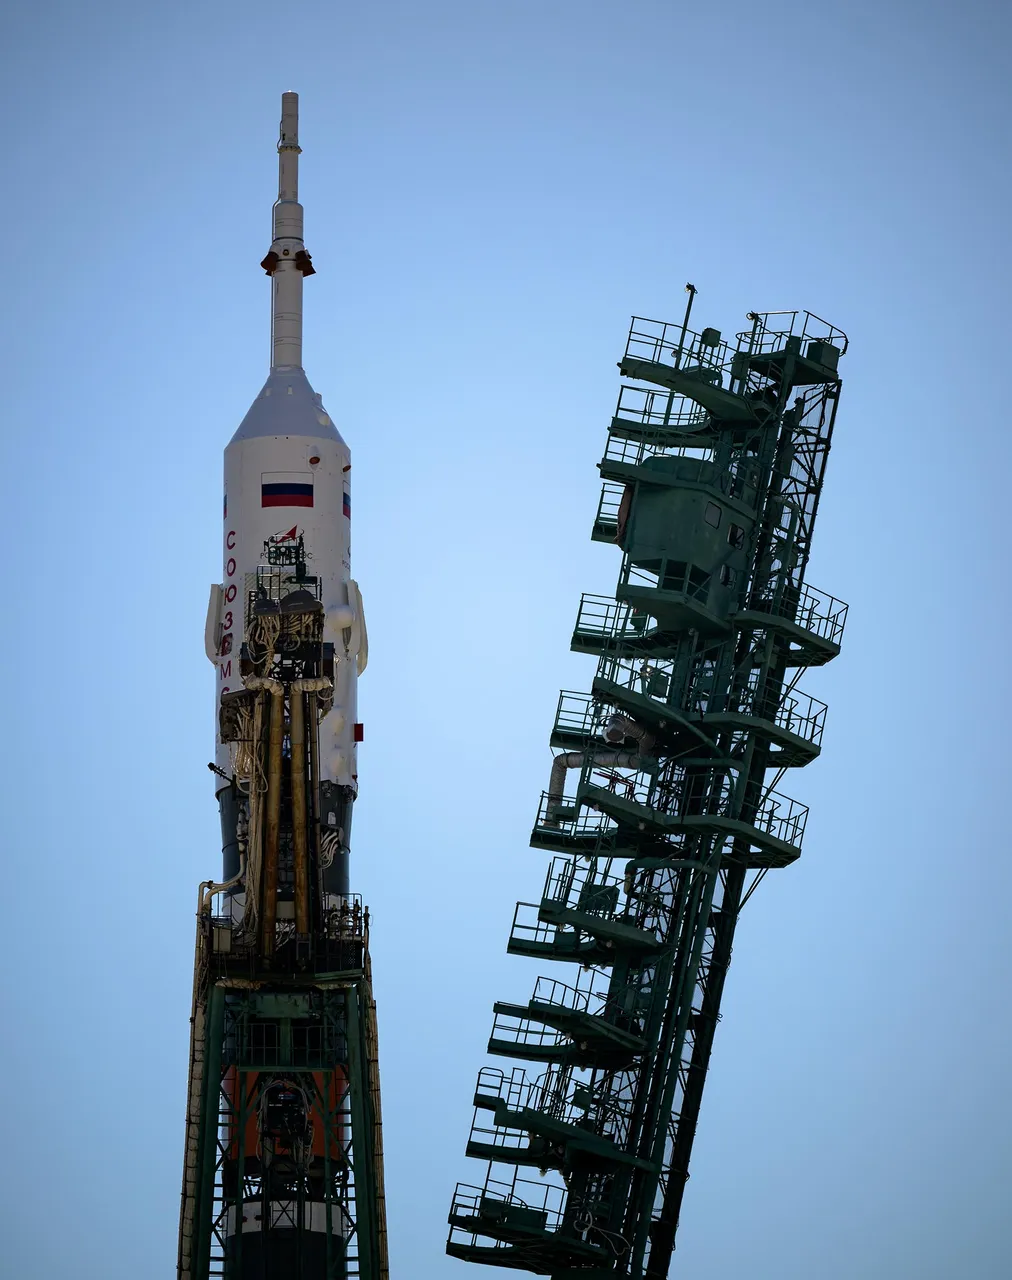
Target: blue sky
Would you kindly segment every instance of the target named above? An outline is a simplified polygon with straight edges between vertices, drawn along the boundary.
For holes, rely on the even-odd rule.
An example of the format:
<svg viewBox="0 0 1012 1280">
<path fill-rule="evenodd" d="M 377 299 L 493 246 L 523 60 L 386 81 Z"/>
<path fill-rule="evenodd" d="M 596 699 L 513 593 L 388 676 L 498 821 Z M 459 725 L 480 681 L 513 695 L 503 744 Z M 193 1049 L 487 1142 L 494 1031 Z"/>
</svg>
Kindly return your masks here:
<svg viewBox="0 0 1012 1280">
<path fill-rule="evenodd" d="M 783 786 L 812 808 L 802 861 L 767 878 L 742 915 L 671 1275 L 728 1280 L 947 1280 L 1008 1275 L 1009 1109 L 1008 568 L 1009 16 L 998 4 L 880 3 L 683 6 L 671 0 L 492 2 L 69 4 L 44 1 L 7 11 L 3 79 L 6 121 L 3 494 L 8 541 L 3 967 L 7 1122 L 1 1173 L 5 1274 L 23 1280 L 168 1280 L 174 1269 L 196 884 L 220 865 L 210 778 L 213 678 L 201 644 L 207 584 L 218 577 L 221 451 L 266 375 L 269 293 L 258 263 L 269 243 L 280 91 L 300 91 L 307 240 L 319 273 L 307 284 L 306 370 L 355 452 L 355 567 L 368 610 L 372 657 L 360 690 L 366 731 L 352 875 L 371 905 L 381 1027 L 393 1275 L 435 1280 L 475 1274 L 442 1254 L 452 1184 L 479 1172 L 462 1155 L 494 999 L 526 996 L 535 970 L 504 954 L 514 901 L 538 894 L 545 859 L 528 848 L 558 688 L 588 688 L 592 664 L 567 652 L 579 592 L 611 590 L 618 560 L 588 537 L 628 316 L 680 317 L 686 279 L 699 286 L 694 319 L 733 333 L 748 310 L 806 306 L 849 331 L 843 396 L 809 579 L 852 604 L 843 657 L 803 683 L 831 705 L 822 759 Z"/>
</svg>

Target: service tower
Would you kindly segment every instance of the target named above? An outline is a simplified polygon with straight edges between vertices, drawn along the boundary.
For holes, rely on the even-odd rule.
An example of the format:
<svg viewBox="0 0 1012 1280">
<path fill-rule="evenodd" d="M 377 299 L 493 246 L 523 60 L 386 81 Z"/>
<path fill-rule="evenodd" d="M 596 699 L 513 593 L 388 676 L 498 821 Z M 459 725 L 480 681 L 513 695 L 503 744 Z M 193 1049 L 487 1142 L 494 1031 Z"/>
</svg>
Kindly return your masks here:
<svg viewBox="0 0 1012 1280">
<path fill-rule="evenodd" d="M 304 280 L 315 272 L 303 239 L 303 210 L 298 198 L 298 97 L 282 96 L 278 198 L 273 211 L 273 239 L 261 265 L 270 279 L 272 299 L 270 375 L 224 452 L 223 580 L 212 587 L 204 643 L 216 670 L 216 758 L 212 768 L 221 819 L 224 866 L 221 881 L 202 884 L 199 894 L 178 1266 L 178 1280 L 384 1280 L 387 1273 L 376 1030 L 368 951 L 368 914 L 349 889 L 350 818 L 357 789 L 356 683 L 367 662 L 367 642 L 361 595 L 350 571 L 351 454 L 302 369 L 302 295 Z"/>
<path fill-rule="evenodd" d="M 562 692 L 551 740 L 556 755 L 530 843 L 555 853 L 539 901 L 518 905 L 507 949 L 552 964 L 553 976 L 540 978 L 528 1003 L 496 1003 L 488 1052 L 527 1064 L 480 1071 L 467 1154 L 488 1162 L 478 1185 L 458 1185 L 451 1208 L 448 1252 L 455 1257 L 570 1280 L 667 1277 L 737 916 L 759 879 L 799 858 L 807 810 L 778 790 L 783 774 L 818 757 L 826 707 L 798 689 L 798 678 L 838 654 L 847 606 L 806 584 L 805 575 L 840 388 L 837 370 L 845 335 L 807 312 L 754 314 L 730 345 L 716 329 L 689 330 L 690 295 L 684 320 L 673 325 L 634 318 L 620 369 L 624 379 L 600 469 L 605 485 L 591 536 L 621 549 L 621 567 L 614 597 L 583 596 L 571 646 L 598 659 L 590 693 Z"/>
</svg>

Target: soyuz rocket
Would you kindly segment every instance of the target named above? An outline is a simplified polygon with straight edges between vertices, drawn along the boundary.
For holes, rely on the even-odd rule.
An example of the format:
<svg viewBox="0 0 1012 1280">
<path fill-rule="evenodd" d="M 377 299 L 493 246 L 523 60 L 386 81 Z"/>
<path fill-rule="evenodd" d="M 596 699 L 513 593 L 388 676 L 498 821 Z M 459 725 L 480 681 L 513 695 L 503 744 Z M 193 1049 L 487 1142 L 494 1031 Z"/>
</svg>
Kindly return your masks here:
<svg viewBox="0 0 1012 1280">
<path fill-rule="evenodd" d="M 361 595 L 351 573 L 351 454 L 302 367 L 302 284 L 315 271 L 303 240 L 303 210 L 298 198 L 298 97 L 284 93 L 279 145 L 279 186 L 270 248 L 261 264 L 271 284 L 271 368 L 266 381 L 224 452 L 223 579 L 211 587 L 204 646 L 216 670 L 214 777 L 222 830 L 223 874 L 199 890 L 177 1271 L 177 1280 L 387 1280 L 387 1262 L 377 1035 L 368 945 L 369 915 L 349 886 L 351 816 L 358 785 L 356 680 L 367 664 L 367 639 Z"/>
<path fill-rule="evenodd" d="M 231 776 L 231 751 L 220 732 L 222 700 L 242 686 L 243 645 L 256 618 L 257 600 L 278 596 L 277 586 L 312 591 L 322 608 L 324 642 L 333 649 L 332 703 L 320 721 L 320 781 L 328 865 L 324 877 L 325 890 L 335 894 L 348 893 L 348 860 L 352 806 L 357 790 L 357 745 L 363 734 L 357 719 L 356 683 L 367 662 L 367 639 L 361 595 L 351 573 L 351 453 L 302 368 L 303 280 L 316 273 L 303 239 L 304 212 L 298 198 L 298 94 L 283 93 L 279 154 L 279 192 L 273 211 L 273 240 L 261 264 L 272 284 L 271 365 L 269 376 L 224 452 L 223 581 L 211 587 L 204 644 L 217 670 L 215 776 L 222 782 Z M 233 788 L 217 787 L 223 830 L 224 880 L 236 877 L 240 863 Z M 243 905 L 241 895 L 232 895 L 235 908 Z"/>
</svg>

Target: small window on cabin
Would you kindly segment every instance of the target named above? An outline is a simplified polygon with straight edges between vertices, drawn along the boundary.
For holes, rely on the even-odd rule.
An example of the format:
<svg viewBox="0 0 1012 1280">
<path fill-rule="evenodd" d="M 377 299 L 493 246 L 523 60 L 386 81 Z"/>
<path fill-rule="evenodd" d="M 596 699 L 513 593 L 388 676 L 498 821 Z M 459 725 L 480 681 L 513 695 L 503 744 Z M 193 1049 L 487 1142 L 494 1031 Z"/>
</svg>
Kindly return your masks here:
<svg viewBox="0 0 1012 1280">
<path fill-rule="evenodd" d="M 736 580 L 736 573 L 730 566 L 724 565 L 720 571 L 720 584 L 727 587 L 734 587 Z"/>
<path fill-rule="evenodd" d="M 736 549 L 740 549 L 744 546 L 745 532 L 742 527 L 732 523 L 729 526 L 727 538 L 728 543 Z"/>
<path fill-rule="evenodd" d="M 715 528 L 719 526 L 721 517 L 721 508 L 716 504 L 712 502 L 708 502 L 705 509 L 704 516 L 705 522 Z"/>
<path fill-rule="evenodd" d="M 688 594 L 694 598 L 705 602 L 709 591 L 711 575 L 699 567 L 690 564 L 688 578 Z"/>
<path fill-rule="evenodd" d="M 688 567 L 687 562 L 679 561 L 666 561 L 660 585 L 662 589 L 674 591 L 685 591 L 685 578 Z"/>
</svg>

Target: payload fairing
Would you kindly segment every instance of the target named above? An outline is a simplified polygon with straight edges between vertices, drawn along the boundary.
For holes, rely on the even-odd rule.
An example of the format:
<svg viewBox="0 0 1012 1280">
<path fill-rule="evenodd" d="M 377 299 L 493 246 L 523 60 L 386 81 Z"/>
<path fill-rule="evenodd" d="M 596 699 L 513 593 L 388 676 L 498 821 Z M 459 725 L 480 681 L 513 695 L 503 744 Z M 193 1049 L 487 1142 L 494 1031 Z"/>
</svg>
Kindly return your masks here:
<svg viewBox="0 0 1012 1280">
<path fill-rule="evenodd" d="M 178 1270 L 180 1280 L 344 1279 L 384 1280 L 386 1256 L 377 1047 L 368 950 L 368 914 L 349 889 L 348 863 L 352 807 L 357 791 L 357 677 L 366 668 L 367 640 L 361 595 L 351 575 L 351 456 L 302 367 L 302 288 L 314 270 L 303 241 L 303 211 L 298 199 L 298 95 L 283 94 L 277 198 L 271 247 L 261 264 L 272 282 L 272 353 L 269 377 L 225 451 L 223 581 L 211 587 L 204 646 L 216 669 L 216 791 L 222 823 L 223 878 L 200 886 Z"/>
</svg>

